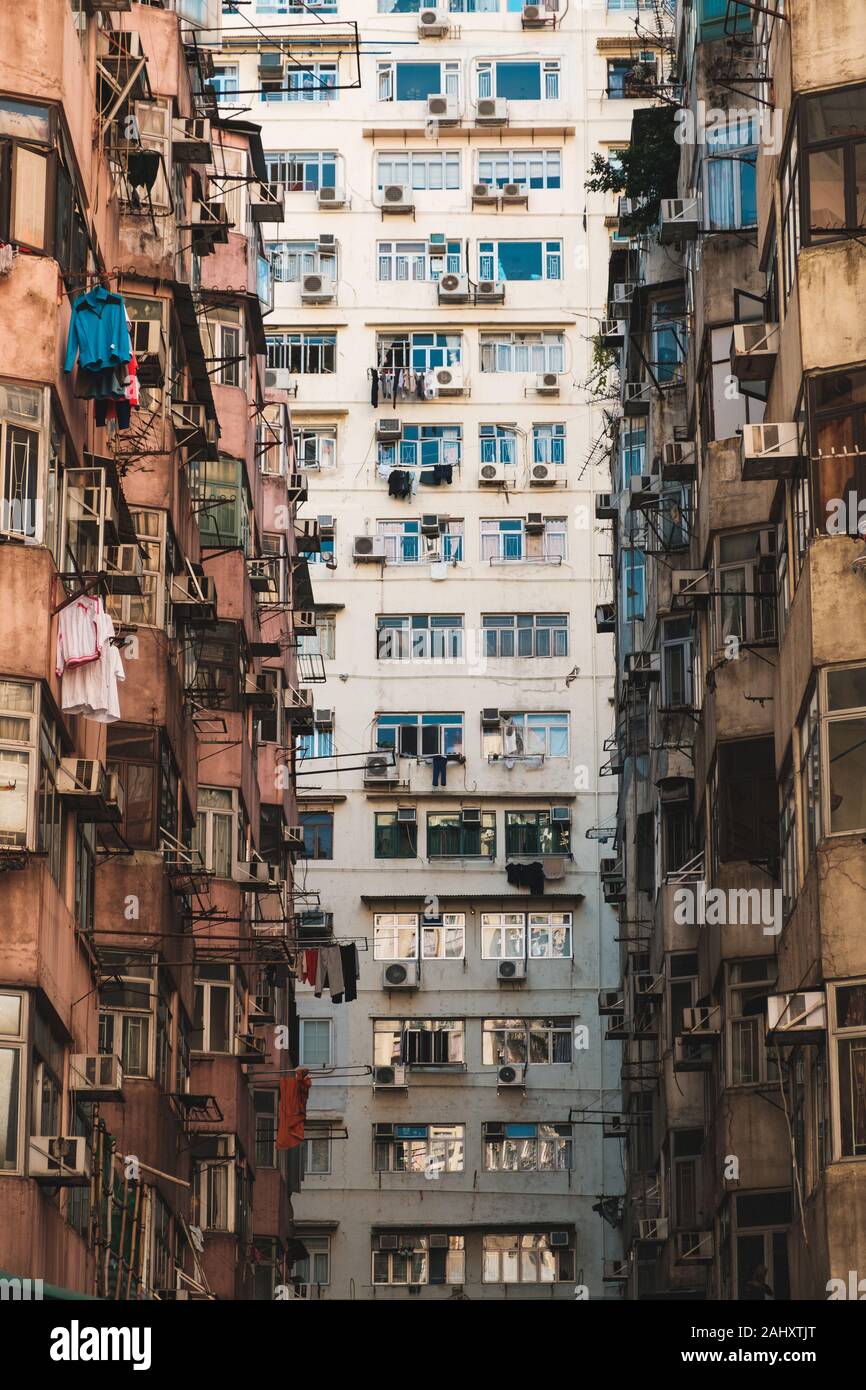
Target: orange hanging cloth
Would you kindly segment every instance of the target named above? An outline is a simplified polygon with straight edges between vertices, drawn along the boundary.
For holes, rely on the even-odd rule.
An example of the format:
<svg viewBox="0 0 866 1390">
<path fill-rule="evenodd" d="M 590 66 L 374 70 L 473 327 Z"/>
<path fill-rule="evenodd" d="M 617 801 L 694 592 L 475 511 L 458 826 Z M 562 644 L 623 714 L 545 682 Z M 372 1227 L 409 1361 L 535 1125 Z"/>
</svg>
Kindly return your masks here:
<svg viewBox="0 0 866 1390">
<path fill-rule="evenodd" d="M 304 1132 L 308 1094 L 312 1084 L 312 1079 L 308 1070 L 300 1068 L 293 1075 L 283 1078 L 280 1082 L 280 1099 L 276 1148 L 280 1150 L 288 1150 L 300 1146 L 304 1140 Z"/>
</svg>

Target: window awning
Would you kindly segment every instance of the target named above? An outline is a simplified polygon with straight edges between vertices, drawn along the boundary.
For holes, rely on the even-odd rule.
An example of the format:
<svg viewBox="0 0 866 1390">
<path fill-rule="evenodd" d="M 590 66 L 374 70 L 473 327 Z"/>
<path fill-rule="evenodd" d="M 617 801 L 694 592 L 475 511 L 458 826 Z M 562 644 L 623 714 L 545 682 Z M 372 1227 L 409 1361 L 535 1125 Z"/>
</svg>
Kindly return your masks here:
<svg viewBox="0 0 866 1390">
<path fill-rule="evenodd" d="M 513 909 L 515 903 L 556 900 L 564 902 L 579 903 L 585 899 L 585 894 L 578 892 L 546 892 L 542 895 L 503 892 L 495 893 L 479 893 L 471 891 L 450 894 L 436 893 L 436 898 L 439 903 L 464 904 L 479 902 L 487 904 L 496 903 L 507 904 Z M 383 904 L 395 905 L 402 904 L 409 905 L 424 904 L 430 896 L 429 892 L 422 891 L 415 894 L 361 894 L 361 902 L 368 906 Z"/>
</svg>

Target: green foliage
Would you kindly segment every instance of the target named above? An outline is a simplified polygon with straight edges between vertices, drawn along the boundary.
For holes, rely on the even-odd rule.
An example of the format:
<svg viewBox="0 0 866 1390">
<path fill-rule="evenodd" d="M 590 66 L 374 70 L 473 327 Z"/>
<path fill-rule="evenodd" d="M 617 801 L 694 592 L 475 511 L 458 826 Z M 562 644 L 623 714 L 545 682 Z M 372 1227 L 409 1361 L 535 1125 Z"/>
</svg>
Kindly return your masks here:
<svg viewBox="0 0 866 1390">
<path fill-rule="evenodd" d="M 597 153 L 593 157 L 585 187 L 592 192 L 608 192 L 625 195 L 639 206 L 622 230 L 627 234 L 647 231 L 658 222 L 661 199 L 676 196 L 681 147 L 675 140 L 675 107 L 668 105 L 642 109 L 634 115 L 631 144 L 618 153 L 614 162 Z"/>
</svg>

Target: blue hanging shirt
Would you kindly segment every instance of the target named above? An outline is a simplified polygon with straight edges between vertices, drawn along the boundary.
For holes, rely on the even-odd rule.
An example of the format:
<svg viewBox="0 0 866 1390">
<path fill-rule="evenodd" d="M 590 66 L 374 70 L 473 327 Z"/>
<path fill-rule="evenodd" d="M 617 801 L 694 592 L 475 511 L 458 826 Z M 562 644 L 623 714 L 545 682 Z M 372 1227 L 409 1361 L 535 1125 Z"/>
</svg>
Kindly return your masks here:
<svg viewBox="0 0 866 1390">
<path fill-rule="evenodd" d="M 99 371 L 128 363 L 132 356 L 126 309 L 122 297 L 98 285 L 73 303 L 64 371 L 70 373 L 78 355 L 80 368 L 90 371 Z"/>
</svg>

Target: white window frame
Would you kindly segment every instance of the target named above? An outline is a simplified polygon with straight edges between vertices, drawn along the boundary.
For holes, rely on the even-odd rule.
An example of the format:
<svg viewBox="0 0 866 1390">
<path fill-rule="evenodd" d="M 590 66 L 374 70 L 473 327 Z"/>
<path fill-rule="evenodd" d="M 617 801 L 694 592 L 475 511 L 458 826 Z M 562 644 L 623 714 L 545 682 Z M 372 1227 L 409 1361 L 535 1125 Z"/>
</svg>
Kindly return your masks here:
<svg viewBox="0 0 866 1390">
<path fill-rule="evenodd" d="M 528 245 L 538 243 L 541 249 L 542 276 L 537 280 L 503 277 L 504 282 L 515 284 L 537 284 L 551 282 L 561 282 L 563 278 L 563 242 L 561 238 L 532 237 L 528 238 L 495 238 L 477 240 L 477 274 L 479 280 L 500 280 L 499 269 L 500 262 L 499 249 L 500 245 Z M 558 271 L 556 275 L 550 273 L 554 263 Z"/>
<path fill-rule="evenodd" d="M 419 915 L 415 913 L 374 913 L 374 959 L 385 961 L 418 961 L 420 932 L 419 927 Z"/>
<path fill-rule="evenodd" d="M 299 1019 L 299 1065 L 323 1070 L 334 1066 L 334 1038 L 333 1019 L 318 1017 L 311 1017 Z M 327 1033 L 327 1061 L 308 1060 L 306 1034 L 308 1026 L 312 1033 L 318 1033 L 324 1028 Z"/>
<path fill-rule="evenodd" d="M 843 1153 L 842 1130 L 842 1117 L 841 1070 L 839 1056 L 842 1044 L 848 1042 L 861 1044 L 866 1052 L 866 1024 L 841 1027 L 838 1022 L 838 990 L 858 986 L 866 989 L 866 977 L 859 976 L 837 981 L 827 987 L 829 1012 L 828 1021 L 831 1043 L 829 1048 L 831 1091 L 833 1160 L 848 1162 L 861 1162 L 866 1160 L 866 1151 L 860 1154 Z"/>
<path fill-rule="evenodd" d="M 318 1132 L 308 1124 L 305 1129 L 303 1167 L 305 1179 L 309 1177 L 322 1177 L 331 1175 L 333 1170 L 333 1142 L 329 1129 Z M 325 1145 L 324 1150 L 326 1161 L 326 1166 L 313 1168 L 312 1163 L 313 1145 Z"/>
<path fill-rule="evenodd" d="M 428 1122 L 418 1121 L 417 1127 L 425 1126 L 427 1130 L 426 1138 L 404 1138 L 395 1136 L 386 1139 L 373 1136 L 373 1173 L 390 1173 L 406 1178 L 428 1173 L 431 1162 L 443 1165 L 435 1170 L 440 1177 L 450 1174 L 462 1174 L 466 1169 L 466 1123 L 446 1124 L 442 1122 Z M 404 1146 L 404 1167 L 397 1167 L 397 1146 Z M 387 1150 L 387 1164 L 380 1164 L 379 1159 L 383 1150 Z"/>
<path fill-rule="evenodd" d="M 563 151 L 559 149 L 497 149 L 489 151 L 478 151 L 475 164 L 476 182 L 499 188 L 508 183 L 518 184 L 527 192 L 540 192 L 548 190 L 548 180 L 558 178 L 560 182 L 559 189 L 553 190 L 561 193 L 563 173 Z M 530 188 L 532 174 L 530 165 L 541 164 L 543 182 L 542 187 L 537 189 Z M 498 165 L 504 172 L 497 171 Z"/>
<path fill-rule="evenodd" d="M 518 98 L 504 94 L 507 101 L 528 100 L 544 102 L 560 100 L 562 78 L 562 63 L 560 59 L 538 59 L 515 56 L 477 61 L 475 71 L 475 88 L 476 100 L 499 97 L 497 76 L 499 64 L 534 63 L 539 67 L 539 96 L 535 98 Z"/>
<path fill-rule="evenodd" d="M 535 1136 L 509 1136 L 505 1134 L 488 1136 L 488 1129 L 505 1129 L 510 1124 L 507 1120 L 501 1123 L 491 1122 L 482 1125 L 482 1159 L 483 1171 L 502 1173 L 523 1173 L 527 1172 L 560 1173 L 574 1171 L 574 1125 L 566 1122 L 541 1121 L 531 1122 L 512 1121 L 516 1124 L 533 1124 L 537 1130 Z M 552 1165 L 540 1165 L 539 1160 L 540 1146 L 547 1143 L 552 1146 L 554 1161 Z M 570 1130 L 568 1135 L 542 1135 L 537 1132 L 545 1124 Z M 505 1164 L 503 1151 L 506 1145 L 513 1146 L 513 1161 Z M 499 1150 L 498 1162 L 490 1163 L 491 1151 L 494 1147 Z M 563 1152 L 569 1157 L 566 1164 L 556 1163 L 556 1157 Z M 529 1155 L 526 1145 L 532 1145 L 531 1162 L 524 1161 Z"/>
<path fill-rule="evenodd" d="M 45 517 L 47 432 L 46 428 L 47 412 L 46 388 L 35 384 L 0 380 L 0 534 L 35 543 L 43 541 Z M 33 498 L 22 499 L 15 495 L 18 490 L 13 483 L 11 452 L 14 444 L 9 435 L 14 430 L 35 438 L 26 445 L 28 457 L 26 471 L 32 467 L 35 485 Z M 35 441 L 35 462 L 31 457 L 31 450 Z M 31 403 L 24 409 L 26 400 Z"/>
<path fill-rule="evenodd" d="M 335 249 L 321 250 L 315 238 L 302 239 L 281 239 L 266 243 L 265 249 L 272 267 L 274 283 L 299 284 L 306 275 L 317 274 L 334 282 L 337 278 L 337 261 Z"/>
<path fill-rule="evenodd" d="M 238 843 L 240 832 L 240 820 L 237 791 L 229 788 L 210 786 L 200 786 L 198 791 L 221 792 L 229 795 L 231 806 L 198 806 L 196 813 L 196 827 L 193 833 L 193 849 L 200 849 L 206 871 L 222 879 L 231 879 L 238 863 Z M 231 856 L 228 875 L 217 875 L 216 870 L 214 852 L 214 816 L 221 816 L 230 821 L 229 829 Z M 203 845 L 198 830 L 199 817 L 204 819 L 204 840 Z"/>
<path fill-rule="evenodd" d="M 397 74 L 396 70 L 398 66 L 430 66 L 421 58 L 415 59 L 380 61 L 376 65 L 377 102 L 420 101 L 424 98 L 398 98 L 396 94 L 397 84 Z M 462 76 L 462 64 L 458 61 L 439 61 L 440 71 L 440 90 L 439 94 L 460 97 Z"/>
<path fill-rule="evenodd" d="M 311 1237 L 304 1235 L 303 1242 L 308 1251 L 308 1260 L 297 1260 L 292 1263 L 290 1273 L 291 1281 L 307 1287 L 326 1287 L 330 1286 L 331 1262 L 331 1244 L 329 1236 Z M 316 1262 L 324 1257 L 326 1278 L 319 1280 L 313 1279 L 308 1276 L 321 1271 Z M 305 1262 L 307 1266 L 307 1278 L 297 1271 Z"/>
<path fill-rule="evenodd" d="M 480 370 L 486 374 L 520 373 L 525 374 L 551 372 L 564 373 L 566 361 L 566 339 L 564 333 L 528 333 L 515 332 L 485 333 L 480 334 Z"/>
<path fill-rule="evenodd" d="M 0 1167 L 0 1181 L 4 1175 L 22 1174 L 25 1167 L 25 1137 L 27 1133 L 26 1112 L 28 1097 L 29 1019 L 29 997 L 27 992 L 4 988 L 0 992 L 0 1002 L 10 999 L 18 1000 L 18 1029 L 14 1032 L 0 1032 L 0 1053 L 17 1054 L 17 1085 L 16 1150 L 14 1162 L 11 1167 Z"/>
<path fill-rule="evenodd" d="M 23 765 L 26 758 L 27 776 L 23 828 L 0 829 L 0 847 L 30 849 L 35 848 L 36 832 L 36 808 L 39 778 L 38 758 L 40 729 L 40 706 L 39 691 L 35 682 L 4 679 L 0 683 L 0 718 L 22 721 L 20 732 L 27 735 L 21 738 L 5 737 L 0 744 L 0 778 L 7 786 L 16 782 L 15 768 Z M 5 705 L 6 692 L 9 687 L 30 691 L 30 709 L 19 709 Z M 8 755 L 8 761 L 4 762 L 4 754 Z"/>
</svg>

